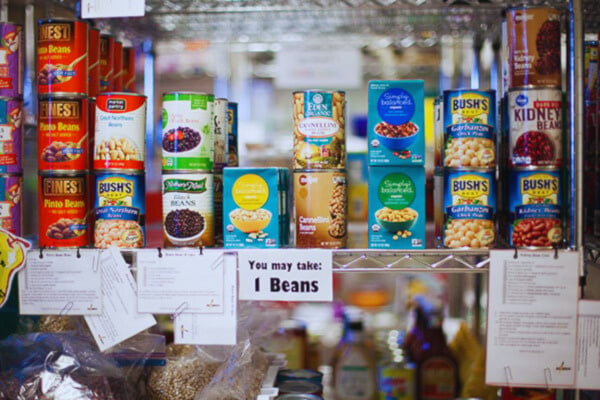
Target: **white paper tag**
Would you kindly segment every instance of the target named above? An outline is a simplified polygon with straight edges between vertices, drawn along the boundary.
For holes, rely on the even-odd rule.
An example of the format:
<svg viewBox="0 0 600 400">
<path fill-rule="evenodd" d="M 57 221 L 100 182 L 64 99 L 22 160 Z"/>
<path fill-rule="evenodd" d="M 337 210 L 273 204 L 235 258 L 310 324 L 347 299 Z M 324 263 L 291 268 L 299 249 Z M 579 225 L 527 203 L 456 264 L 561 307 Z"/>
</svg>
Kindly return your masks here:
<svg viewBox="0 0 600 400">
<path fill-rule="evenodd" d="M 581 300 L 579 303 L 578 322 L 578 336 L 577 373 L 577 381 L 576 388 L 581 389 L 600 390 L 600 341 L 598 340 L 600 337 L 600 301 Z"/>
<path fill-rule="evenodd" d="M 137 312 L 136 282 L 131 273 L 119 250 L 113 247 L 100 253 L 100 267 L 102 272 L 103 282 L 102 290 L 104 307 L 102 315 L 85 317 L 88 326 L 100 350 L 103 351 L 123 341 L 156 324 L 154 317 L 150 314 L 142 314 Z"/>
<path fill-rule="evenodd" d="M 492 250 L 490 254 L 488 325 L 487 340 L 486 384 L 496 386 L 573 387 L 575 382 L 576 323 L 579 267 L 579 254 L 575 252 L 558 251 L 556 259 L 554 251 L 519 251 L 516 259 L 513 250 Z"/>
<path fill-rule="evenodd" d="M 190 313 L 223 313 L 224 309 L 223 288 L 223 252 L 218 250 L 204 250 L 201 255 L 199 249 L 188 249 L 163 250 L 159 253 L 156 249 L 148 249 L 137 252 L 138 310 L 142 312 L 149 312 L 159 314 L 172 314 L 181 312 Z"/>
<path fill-rule="evenodd" d="M 176 344 L 219 345 L 231 345 L 236 344 L 237 316 L 237 260 L 235 255 L 225 253 L 224 258 L 224 313 L 220 314 L 193 314 L 185 313 L 177 314 L 174 321 L 174 340 Z"/>
<path fill-rule="evenodd" d="M 94 18 L 132 17 L 145 16 L 145 0 L 82 0 L 81 5 L 81 14 L 83 19 Z"/>
<path fill-rule="evenodd" d="M 27 254 L 26 266 L 19 274 L 19 301 L 20 313 L 26 315 L 99 315 L 102 311 L 102 298 L 101 273 L 98 267 L 98 250 L 44 250 L 40 259 L 40 252 L 31 252 Z"/>
<path fill-rule="evenodd" d="M 328 250 L 313 249 L 309 251 L 297 249 L 287 249 L 283 250 L 238 250 L 239 264 L 240 300 L 297 301 L 329 301 L 333 300 L 332 257 L 332 251 Z"/>
</svg>

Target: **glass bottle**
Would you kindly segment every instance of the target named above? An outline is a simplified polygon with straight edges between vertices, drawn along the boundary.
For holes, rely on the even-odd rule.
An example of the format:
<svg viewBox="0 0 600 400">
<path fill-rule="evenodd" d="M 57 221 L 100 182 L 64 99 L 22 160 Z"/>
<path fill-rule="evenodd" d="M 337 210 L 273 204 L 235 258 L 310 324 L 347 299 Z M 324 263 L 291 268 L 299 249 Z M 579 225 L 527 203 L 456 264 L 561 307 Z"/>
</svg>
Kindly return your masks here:
<svg viewBox="0 0 600 400">
<path fill-rule="evenodd" d="M 389 337 L 395 339 L 386 354 L 378 365 L 378 400 L 415 400 L 416 373 L 414 364 L 408 361 L 404 354 L 403 345 L 404 337 L 404 333 L 400 331 L 391 331 L 390 336 L 396 333 L 396 338 Z"/>
</svg>

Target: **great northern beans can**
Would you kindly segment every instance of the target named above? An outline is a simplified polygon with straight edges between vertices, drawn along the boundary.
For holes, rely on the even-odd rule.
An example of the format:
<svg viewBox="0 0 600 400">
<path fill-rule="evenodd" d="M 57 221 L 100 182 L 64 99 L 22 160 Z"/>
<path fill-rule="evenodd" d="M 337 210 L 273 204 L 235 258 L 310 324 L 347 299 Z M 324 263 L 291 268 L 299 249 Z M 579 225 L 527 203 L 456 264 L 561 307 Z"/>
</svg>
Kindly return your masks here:
<svg viewBox="0 0 600 400">
<path fill-rule="evenodd" d="M 19 97 L 23 95 L 24 54 L 23 39 L 24 38 L 23 27 L 17 24 L 6 22 L 2 22 L 0 26 L 0 96 L 11 97 Z"/>
<path fill-rule="evenodd" d="M 115 41 L 114 36 L 107 34 L 102 34 L 100 37 L 100 86 L 99 91 L 104 92 L 112 90 L 114 75 L 114 63 Z"/>
<path fill-rule="evenodd" d="M 23 178 L 21 174 L 2 174 L 0 177 L 0 223 L 2 228 L 18 236 L 22 236 L 22 223 L 23 217 L 22 196 Z"/>
<path fill-rule="evenodd" d="M 23 156 L 22 104 L 22 100 L 9 98 L 0 98 L 0 173 L 21 173 L 23 170 L 22 160 Z"/>
</svg>

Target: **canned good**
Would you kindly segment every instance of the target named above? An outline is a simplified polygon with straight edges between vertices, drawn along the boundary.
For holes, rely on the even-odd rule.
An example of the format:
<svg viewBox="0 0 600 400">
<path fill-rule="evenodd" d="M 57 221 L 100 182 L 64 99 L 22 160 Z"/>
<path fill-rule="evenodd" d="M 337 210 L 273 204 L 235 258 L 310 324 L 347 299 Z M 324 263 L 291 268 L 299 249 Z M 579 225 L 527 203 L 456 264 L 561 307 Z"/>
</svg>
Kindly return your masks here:
<svg viewBox="0 0 600 400">
<path fill-rule="evenodd" d="M 124 91 L 123 78 L 123 43 L 119 41 L 115 41 L 114 57 L 113 68 L 113 82 L 111 91 L 120 92 Z"/>
<path fill-rule="evenodd" d="M 84 171 L 88 169 L 89 148 L 88 137 L 88 100 L 83 97 L 79 98 L 59 95 L 53 95 L 49 97 L 40 99 L 38 109 L 38 170 L 43 171 L 59 170 L 66 171 Z"/>
<path fill-rule="evenodd" d="M 434 167 L 438 167 L 442 166 L 442 156 L 444 144 L 444 104 L 443 95 L 442 95 L 435 98 L 434 103 Z"/>
<path fill-rule="evenodd" d="M 282 382 L 292 380 L 303 380 L 321 384 L 323 377 L 323 373 L 315 370 L 309 369 L 283 369 L 278 372 L 277 377 L 277 382 Z"/>
<path fill-rule="evenodd" d="M 444 117 L 444 142 L 443 165 L 447 167 L 456 167 L 477 168 L 484 167 L 488 168 L 496 166 L 496 145 L 495 140 L 497 128 L 495 102 L 495 91 L 467 90 L 446 90 L 444 94 Z"/>
<path fill-rule="evenodd" d="M 213 193 L 214 213 L 214 228 L 215 244 L 219 245 L 223 245 L 224 241 L 223 228 L 223 203 L 224 177 L 223 172 L 214 173 L 214 189 Z"/>
<path fill-rule="evenodd" d="M 231 167 L 235 167 L 239 165 L 238 148 L 238 104 L 234 102 L 228 102 L 228 157 L 227 164 Z"/>
<path fill-rule="evenodd" d="M 547 168 L 521 168 L 511 170 L 509 174 L 509 242 L 511 247 L 540 248 L 548 248 L 561 243 L 563 237 L 561 212 L 562 202 L 562 196 L 560 178 L 560 170 Z"/>
<path fill-rule="evenodd" d="M 494 221 L 496 210 L 496 192 L 495 169 L 474 169 L 468 170 L 447 168 L 444 172 L 444 183 L 443 204 L 444 216 L 443 239 L 444 247 L 453 248 L 484 248 L 493 246 L 495 239 Z"/>
<path fill-rule="evenodd" d="M 313 394 L 297 393 L 293 393 L 295 394 L 284 394 L 280 396 L 277 397 L 277 400 L 322 400 L 324 399 L 320 396 Z"/>
<path fill-rule="evenodd" d="M 221 98 L 214 99 L 214 114 L 213 119 L 214 131 L 214 168 L 216 171 L 221 170 L 227 165 L 228 157 L 228 103 L 227 99 Z"/>
<path fill-rule="evenodd" d="M 90 97 L 94 97 L 100 92 L 100 30 L 96 29 L 89 29 L 89 45 L 88 58 L 89 62 L 88 69 L 88 92 Z"/>
<path fill-rule="evenodd" d="M 124 93 L 110 92 L 98 94 L 96 100 L 95 137 L 93 168 L 97 170 L 108 169 L 135 170 L 143 170 L 145 159 L 145 142 L 146 96 L 134 93 Z"/>
<path fill-rule="evenodd" d="M 22 25 L 6 22 L 0 23 L 0 33 L 1 37 L 0 46 L 0 96 L 5 97 L 21 97 L 23 94 L 24 54 L 24 35 Z"/>
<path fill-rule="evenodd" d="M 100 86 L 99 91 L 102 92 L 110 91 L 113 85 L 114 73 L 115 40 L 113 36 L 108 34 L 100 34 Z"/>
<path fill-rule="evenodd" d="M 127 92 L 135 92 L 135 77 L 136 73 L 135 68 L 135 50 L 131 47 L 123 47 L 123 90 Z"/>
<path fill-rule="evenodd" d="M 346 246 L 347 240 L 347 223 L 346 219 L 347 199 L 347 186 L 346 175 L 344 171 L 307 171 L 294 171 L 294 182 L 295 236 L 295 245 L 299 248 L 342 248 Z"/>
<path fill-rule="evenodd" d="M 174 173 L 168 174 L 164 173 L 162 177 L 163 223 L 163 235 L 165 247 L 198 246 L 214 246 L 214 217 L 213 192 L 213 173 L 184 173 L 180 174 Z"/>
<path fill-rule="evenodd" d="M 93 167 L 94 163 L 95 134 L 96 114 L 96 98 L 89 98 L 88 101 L 88 166 Z"/>
<path fill-rule="evenodd" d="M 293 394 L 309 394 L 316 395 L 320 396 L 323 392 L 323 388 L 322 384 L 321 384 L 306 380 L 290 380 L 282 382 L 278 386 L 280 395 Z"/>
<path fill-rule="evenodd" d="M 561 86 L 561 34 L 560 11 L 554 8 L 545 6 L 521 6 L 508 9 L 506 14 L 507 22 L 507 33 L 509 65 L 509 88 L 540 85 Z"/>
<path fill-rule="evenodd" d="M 19 173 L 23 172 L 23 137 L 22 122 L 23 124 L 22 111 L 23 101 L 20 99 L 0 98 L 0 173 Z"/>
<path fill-rule="evenodd" d="M 99 248 L 107 248 L 111 246 L 122 248 L 137 248 L 145 246 L 145 178 L 143 173 L 116 172 L 96 172 L 94 176 L 95 197 L 94 204 L 94 247 Z"/>
<path fill-rule="evenodd" d="M 559 167 L 562 163 L 563 128 L 562 123 L 562 94 L 560 89 L 550 88 L 524 89 L 509 90 L 508 97 L 509 129 L 509 166 L 552 166 Z"/>
<path fill-rule="evenodd" d="M 48 19 L 38 21 L 38 41 L 37 52 L 38 56 L 37 63 L 38 72 L 37 76 L 38 94 L 68 93 L 74 95 L 88 95 L 88 45 L 89 27 L 87 22 L 79 20 Z"/>
<path fill-rule="evenodd" d="M 60 248 L 69 247 L 83 247 L 89 244 L 87 217 L 89 212 L 87 177 L 86 173 L 75 172 L 58 174 L 50 173 L 41 173 L 38 178 L 39 230 L 39 246 Z"/>
<path fill-rule="evenodd" d="M 23 209 L 22 206 L 22 196 L 23 178 L 21 174 L 2 174 L 0 177 L 0 226 L 4 229 L 18 236 L 22 236 Z"/>
<path fill-rule="evenodd" d="M 162 164 L 163 170 L 201 170 L 208 171 L 213 170 L 214 156 L 214 137 L 212 128 L 214 111 L 214 95 L 202 93 L 182 92 L 174 92 L 163 95 L 163 109 L 162 116 L 163 120 L 162 153 L 163 157 Z"/>
<path fill-rule="evenodd" d="M 345 169 L 346 154 L 345 149 L 345 119 L 344 115 L 345 105 L 345 91 L 331 91 L 308 90 L 293 92 L 294 112 L 294 169 Z"/>
<path fill-rule="evenodd" d="M 585 41 L 584 44 L 585 48 L 584 57 L 584 94 L 585 92 L 584 98 L 588 101 L 595 101 L 597 98 L 598 72 L 598 41 Z"/>
</svg>

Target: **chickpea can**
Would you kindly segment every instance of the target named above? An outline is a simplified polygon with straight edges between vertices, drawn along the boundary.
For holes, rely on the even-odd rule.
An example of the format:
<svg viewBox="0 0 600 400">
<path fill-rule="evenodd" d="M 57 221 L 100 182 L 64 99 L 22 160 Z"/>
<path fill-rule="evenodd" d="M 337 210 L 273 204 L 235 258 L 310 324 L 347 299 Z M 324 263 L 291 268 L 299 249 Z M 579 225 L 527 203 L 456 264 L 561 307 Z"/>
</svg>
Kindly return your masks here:
<svg viewBox="0 0 600 400">
<path fill-rule="evenodd" d="M 23 173 L 23 144 L 24 140 L 22 126 L 23 119 L 22 112 L 23 101 L 21 99 L 5 98 L 0 98 L 0 173 Z"/>
<path fill-rule="evenodd" d="M 472 170 L 445 168 L 444 173 L 444 182 L 443 205 L 444 212 L 443 245 L 448 248 L 486 248 L 493 247 L 495 240 L 495 230 L 494 223 L 496 211 L 496 192 L 495 169 L 470 169 Z"/>
<path fill-rule="evenodd" d="M 23 95 L 24 54 L 24 34 L 22 25 L 6 22 L 0 23 L 0 36 L 2 40 L 0 42 L 0 96 L 11 97 L 19 97 Z"/>
<path fill-rule="evenodd" d="M 294 114 L 294 169 L 345 169 L 346 154 L 345 141 L 345 92 L 339 91 L 306 90 L 293 92 Z"/>
<path fill-rule="evenodd" d="M 93 166 L 94 170 L 144 170 L 145 157 L 146 113 L 146 96 L 134 93 L 105 92 L 98 95 L 96 101 L 94 160 Z"/>
<path fill-rule="evenodd" d="M 562 204 L 562 196 L 560 178 L 560 170 L 548 168 L 518 168 L 510 171 L 509 178 L 509 212 L 510 216 L 509 235 L 509 242 L 512 247 L 525 248 L 549 248 L 555 245 L 560 245 L 563 238 L 561 210 Z"/>
<path fill-rule="evenodd" d="M 87 220 L 89 212 L 87 174 L 77 172 L 56 174 L 52 173 L 41 173 L 38 179 L 39 213 L 39 246 L 59 248 L 72 247 L 83 247 L 89 245 L 88 227 Z"/>
<path fill-rule="evenodd" d="M 22 204 L 23 182 L 23 178 L 21 174 L 2 174 L 0 177 L 0 223 L 2 228 L 18 236 L 22 236 L 23 209 Z"/>
<path fill-rule="evenodd" d="M 88 43 L 89 27 L 87 22 L 79 20 L 48 19 L 38 21 L 37 65 L 38 71 L 37 78 L 38 94 L 61 93 L 68 93 L 74 95 L 88 95 Z"/>
</svg>

